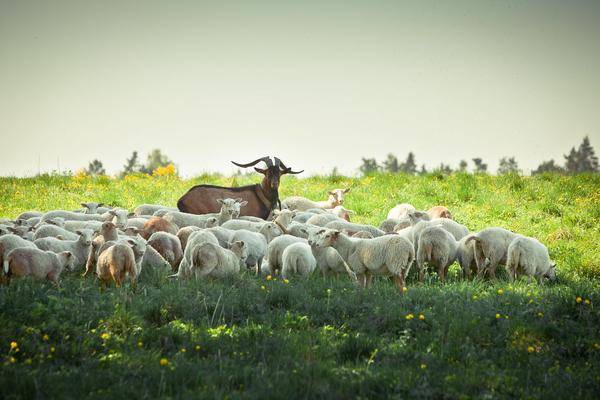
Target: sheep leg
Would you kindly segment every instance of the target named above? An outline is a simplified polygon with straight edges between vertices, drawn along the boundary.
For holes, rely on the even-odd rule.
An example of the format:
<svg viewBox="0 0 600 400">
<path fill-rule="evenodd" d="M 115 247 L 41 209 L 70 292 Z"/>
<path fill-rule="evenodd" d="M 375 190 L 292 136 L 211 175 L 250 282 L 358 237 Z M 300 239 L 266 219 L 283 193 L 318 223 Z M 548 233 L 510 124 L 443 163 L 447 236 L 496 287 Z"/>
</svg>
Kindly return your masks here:
<svg viewBox="0 0 600 400">
<path fill-rule="evenodd" d="M 365 273 L 366 281 L 366 286 L 370 287 L 372 283 L 373 275 L 368 272 Z"/>
<path fill-rule="evenodd" d="M 400 275 L 394 276 L 394 282 L 398 290 L 402 293 L 405 286 L 405 282 L 404 275 L 402 274 Z"/>
<path fill-rule="evenodd" d="M 357 275 L 351 269 L 347 263 L 342 258 L 342 262 L 344 266 L 344 267 L 350 278 L 353 282 L 357 282 Z"/>
<path fill-rule="evenodd" d="M 364 273 L 362 273 L 357 275 L 359 285 L 363 288 L 367 287 L 366 286 L 366 277 Z"/>
<path fill-rule="evenodd" d="M 422 265 L 419 265 L 419 274 L 418 278 L 421 283 L 424 281 L 425 275 L 426 267 L 423 263 Z"/>
</svg>

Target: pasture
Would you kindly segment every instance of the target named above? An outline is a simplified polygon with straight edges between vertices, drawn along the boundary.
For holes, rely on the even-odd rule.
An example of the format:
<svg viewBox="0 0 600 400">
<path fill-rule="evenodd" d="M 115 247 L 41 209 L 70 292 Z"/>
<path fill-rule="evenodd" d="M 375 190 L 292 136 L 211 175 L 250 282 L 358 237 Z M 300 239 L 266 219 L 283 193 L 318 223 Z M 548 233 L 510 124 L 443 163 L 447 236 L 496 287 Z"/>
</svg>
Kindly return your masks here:
<svg viewBox="0 0 600 400">
<path fill-rule="evenodd" d="M 401 296 L 389 279 L 375 279 L 373 286 L 361 291 L 347 279 L 322 278 L 317 272 L 308 281 L 258 278 L 247 273 L 220 282 L 170 281 L 166 273 L 144 269 L 136 291 L 127 285 L 102 292 L 93 278 L 81 279 L 81 272 L 65 273 L 59 290 L 49 283 L 22 279 L 0 289 L 0 398 L 68 397 L 111 398 L 199 397 L 204 398 L 372 398 L 376 397 L 453 398 L 595 398 L 600 391 L 600 315 L 596 307 L 600 294 L 600 175 L 571 176 L 547 175 L 532 177 L 458 174 L 415 176 L 381 174 L 359 178 L 340 177 L 282 178 L 280 197 L 296 195 L 323 200 L 327 189 L 352 187 L 344 206 L 357 212 L 354 221 L 379 225 L 393 205 L 407 201 L 422 210 L 440 204 L 449 207 L 455 219 L 474 231 L 490 226 L 500 226 L 538 239 L 547 245 L 558 269 L 558 282 L 541 286 L 522 280 L 510 285 L 502 270 L 499 281 L 462 282 L 457 264 L 451 267 L 448 283 L 440 285 L 434 273 L 427 276 L 425 285 L 417 283 L 413 273 L 408 279 L 408 292 Z M 242 185 L 257 182 L 258 175 L 221 176 L 205 175 L 190 180 L 132 175 L 123 179 L 51 176 L 24 179 L 0 177 L 0 217 L 13 218 L 24 210 L 75 209 L 83 201 L 98 201 L 130 209 L 144 202 L 174 206 L 178 198 L 194 184 Z"/>
</svg>

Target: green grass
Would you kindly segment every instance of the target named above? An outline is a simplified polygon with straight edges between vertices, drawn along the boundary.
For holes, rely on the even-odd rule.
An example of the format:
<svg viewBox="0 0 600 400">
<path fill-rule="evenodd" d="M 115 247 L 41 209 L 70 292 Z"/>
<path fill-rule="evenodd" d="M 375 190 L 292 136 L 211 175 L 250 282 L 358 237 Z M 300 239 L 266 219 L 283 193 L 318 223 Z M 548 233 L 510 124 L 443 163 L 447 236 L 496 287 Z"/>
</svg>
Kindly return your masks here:
<svg viewBox="0 0 600 400">
<path fill-rule="evenodd" d="M 487 226 L 502 226 L 537 238 L 548 245 L 552 258 L 557 261 L 559 282 L 542 286 L 521 281 L 511 286 L 508 282 L 462 282 L 454 265 L 447 285 L 441 285 L 433 275 L 422 285 L 409 280 L 409 291 L 402 297 L 389 280 L 379 279 L 367 290 L 358 290 L 346 279 L 332 280 L 316 275 L 307 281 L 265 281 L 246 274 L 221 282 L 178 282 L 168 280 L 165 272 L 145 270 L 136 292 L 127 286 L 102 292 L 92 279 L 82 280 L 77 273 L 65 275 L 60 289 L 24 278 L 0 289 L 0 398 L 67 397 L 113 398 L 148 397 L 371 398 L 375 397 L 470 398 L 595 398 L 600 390 L 600 316 L 596 308 L 600 293 L 600 179 L 598 175 L 521 177 L 456 174 L 427 176 L 379 175 L 357 179 L 341 177 L 283 178 L 281 197 L 296 194 L 321 199 L 328 188 L 351 187 L 346 206 L 357 211 L 356 221 L 378 224 L 396 202 L 408 202 L 422 209 L 438 204 L 448 205 L 456 219 L 475 231 Z M 128 208 L 144 202 L 172 205 L 190 186 L 202 182 L 243 185 L 258 180 L 257 176 L 220 177 L 211 175 L 192 179 L 129 177 L 124 180 L 48 176 L 29 179 L 0 178 L 0 216 L 13 218 L 24 210 L 75 209 L 80 201 L 97 200 Z M 15 340 L 19 351 L 10 347 Z M 159 365 L 163 357 L 169 364 Z"/>
</svg>

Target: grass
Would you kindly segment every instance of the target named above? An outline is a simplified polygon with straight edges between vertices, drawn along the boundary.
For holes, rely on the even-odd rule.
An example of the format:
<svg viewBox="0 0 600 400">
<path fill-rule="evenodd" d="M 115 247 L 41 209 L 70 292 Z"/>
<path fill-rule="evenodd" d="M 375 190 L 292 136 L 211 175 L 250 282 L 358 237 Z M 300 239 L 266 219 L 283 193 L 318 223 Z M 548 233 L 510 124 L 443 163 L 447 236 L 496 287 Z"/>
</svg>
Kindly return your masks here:
<svg viewBox="0 0 600 400">
<path fill-rule="evenodd" d="M 600 292 L 600 178 L 596 175 L 523 177 L 456 174 L 415 177 L 400 175 L 378 175 L 357 179 L 341 177 L 283 178 L 281 197 L 296 194 L 321 199 L 328 188 L 351 187 L 346 206 L 357 211 L 356 221 L 378 224 L 396 202 L 409 202 L 421 209 L 437 204 L 448 205 L 456 219 L 475 231 L 487 226 L 501 226 L 535 237 L 546 243 L 559 268 L 559 282 L 551 285 L 499 282 L 462 282 L 458 277 L 458 267 L 452 266 L 449 283 L 443 286 L 431 275 L 423 285 L 410 280 L 408 293 L 399 296 L 392 283 L 382 278 L 367 290 L 357 290 L 347 279 L 332 280 L 316 275 L 307 281 L 260 280 L 248 274 L 217 282 L 172 282 L 163 271 L 145 270 L 136 292 L 128 286 L 101 292 L 93 279 L 82 280 L 77 273 L 65 275 L 60 289 L 24 278 L 0 289 L 0 398 L 66 397 L 111 398 L 143 397 L 262 398 L 362 398 L 385 397 L 448 398 L 595 398 L 600 389 L 600 316 L 596 308 Z M 28 179 L 0 178 L 0 216 L 13 218 L 23 210 L 75 209 L 81 201 L 97 200 L 128 208 L 144 202 L 172 205 L 191 186 L 201 182 L 241 185 L 257 181 L 257 175 L 226 177 L 209 175 L 190 180 L 131 176 L 124 179 L 48 176 Z"/>
</svg>

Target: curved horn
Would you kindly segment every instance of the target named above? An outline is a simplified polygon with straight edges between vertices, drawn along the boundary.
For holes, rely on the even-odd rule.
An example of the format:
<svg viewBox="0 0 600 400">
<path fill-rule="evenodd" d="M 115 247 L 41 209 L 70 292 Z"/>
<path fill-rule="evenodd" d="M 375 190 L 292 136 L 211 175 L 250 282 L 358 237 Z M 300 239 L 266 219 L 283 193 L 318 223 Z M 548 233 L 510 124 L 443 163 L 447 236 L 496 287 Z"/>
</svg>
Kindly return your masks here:
<svg viewBox="0 0 600 400">
<path fill-rule="evenodd" d="M 279 165 L 281 169 L 281 173 L 284 174 L 298 174 L 304 172 L 304 170 L 298 171 L 292 171 L 292 169 L 288 167 L 285 166 L 285 165 L 279 158 L 275 157 L 276 165 Z"/>
<path fill-rule="evenodd" d="M 304 172 L 304 170 L 296 171 L 292 171 L 292 169 L 291 168 L 287 168 L 280 173 L 282 174 L 299 174 L 303 172 Z"/>
<path fill-rule="evenodd" d="M 263 162 L 264 162 L 268 165 L 266 166 L 270 166 L 271 162 L 270 158 L 267 156 L 260 158 L 255 160 L 255 161 L 245 164 L 238 163 L 234 161 L 230 161 L 235 165 L 244 168 L 253 166 L 262 161 Z"/>
<path fill-rule="evenodd" d="M 287 168 L 283 162 L 277 157 L 274 157 L 275 161 L 275 165 L 278 166 L 283 170 L 287 169 Z"/>
</svg>

